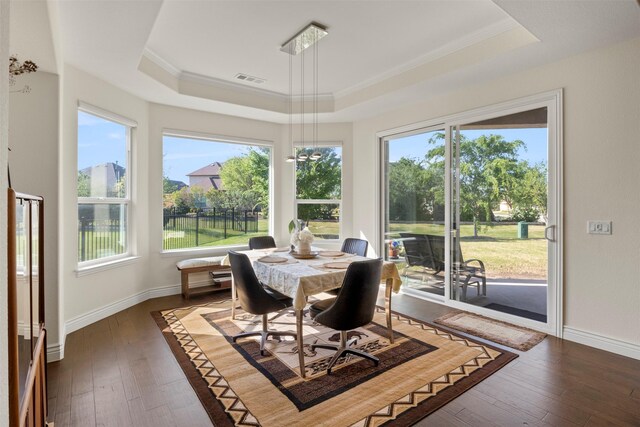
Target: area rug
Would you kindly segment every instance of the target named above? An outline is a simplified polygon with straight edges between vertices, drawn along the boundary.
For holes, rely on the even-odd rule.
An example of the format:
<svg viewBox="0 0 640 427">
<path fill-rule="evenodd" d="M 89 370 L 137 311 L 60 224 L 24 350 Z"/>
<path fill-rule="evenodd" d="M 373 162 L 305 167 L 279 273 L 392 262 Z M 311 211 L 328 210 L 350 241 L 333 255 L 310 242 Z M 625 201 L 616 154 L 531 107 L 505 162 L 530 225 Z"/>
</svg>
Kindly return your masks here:
<svg viewBox="0 0 640 427">
<path fill-rule="evenodd" d="M 522 351 L 527 351 L 542 341 L 547 335 L 537 331 L 467 312 L 452 312 L 437 319 L 433 322 L 482 338 Z"/>
<path fill-rule="evenodd" d="M 496 303 L 492 303 L 485 306 L 484 307 L 489 309 L 506 313 L 530 319 L 541 322 L 546 323 L 548 317 L 544 314 L 538 313 L 526 310 L 508 306 Z"/>
<path fill-rule="evenodd" d="M 240 311 L 235 321 L 230 319 L 230 301 L 219 301 L 190 307 L 166 310 L 152 313 L 176 358 L 215 426 L 308 426 L 315 425 L 350 426 L 411 425 L 461 394 L 499 369 L 518 355 L 468 339 L 405 316 L 394 314 L 394 345 L 388 341 L 383 309 L 377 309 L 373 323 L 348 333 L 358 337 L 357 347 L 375 354 L 381 361 L 377 368 L 369 361 L 352 356 L 341 359 L 328 376 L 325 368 L 333 352 L 319 349 L 311 351 L 310 344 L 337 341 L 337 332 L 319 325 L 307 317 L 304 322 L 305 380 L 300 377 L 296 342 L 287 337 L 269 342 L 264 356 L 260 356 L 258 339 L 243 339 L 234 344 L 230 337 L 238 333 L 261 328 L 260 318 Z M 295 318 L 292 313 L 270 321 L 270 328 L 295 331 Z"/>
</svg>

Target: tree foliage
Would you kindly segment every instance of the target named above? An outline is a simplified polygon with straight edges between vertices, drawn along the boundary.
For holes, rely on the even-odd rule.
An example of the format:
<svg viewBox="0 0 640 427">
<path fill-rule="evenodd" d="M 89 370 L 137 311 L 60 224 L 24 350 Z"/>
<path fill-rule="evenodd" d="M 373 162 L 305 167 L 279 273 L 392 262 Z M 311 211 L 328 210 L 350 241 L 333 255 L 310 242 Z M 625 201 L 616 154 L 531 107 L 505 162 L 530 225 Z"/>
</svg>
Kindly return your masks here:
<svg viewBox="0 0 640 427">
<path fill-rule="evenodd" d="M 315 151 L 319 151 L 323 156 L 317 161 L 296 162 L 296 183 L 297 199 L 333 200 L 341 199 L 341 158 L 335 148 L 328 147 L 324 148 L 299 150 L 298 153 L 304 152 L 309 156 Z M 298 204 L 298 218 L 303 220 L 320 219 L 331 219 L 337 217 L 339 213 L 335 204 Z"/>
<path fill-rule="evenodd" d="M 460 212 L 462 221 L 473 221 L 475 236 L 480 223 L 494 221 L 493 212 L 501 201 L 505 201 L 512 209 L 514 220 L 536 221 L 542 215 L 546 215 L 547 169 L 543 163 L 532 165 L 518 158 L 518 151 L 526 145 L 521 140 L 507 141 L 500 135 L 489 134 L 470 140 L 461 135 L 459 145 L 460 195 Z M 389 205 L 389 219 L 393 221 L 423 221 L 444 220 L 444 198 L 445 156 L 444 133 L 437 133 L 427 141 L 431 147 L 427 152 L 423 160 L 406 158 L 390 164 L 388 171 Z"/>
</svg>

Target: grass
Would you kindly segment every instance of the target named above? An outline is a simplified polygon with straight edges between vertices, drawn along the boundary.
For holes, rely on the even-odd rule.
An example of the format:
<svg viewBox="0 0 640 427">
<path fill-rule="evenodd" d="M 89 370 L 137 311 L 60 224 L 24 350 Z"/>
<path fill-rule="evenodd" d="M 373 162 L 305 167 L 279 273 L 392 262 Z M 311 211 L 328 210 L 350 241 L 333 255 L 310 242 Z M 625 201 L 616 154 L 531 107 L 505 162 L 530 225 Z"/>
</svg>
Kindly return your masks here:
<svg viewBox="0 0 640 427">
<path fill-rule="evenodd" d="M 544 225 L 528 225 L 529 239 L 517 239 L 517 224 L 498 224 L 491 226 L 480 226 L 477 239 L 473 237 L 473 225 L 463 224 L 460 229 L 462 254 L 465 260 L 474 259 L 483 260 L 488 278 L 518 278 L 545 279 L 547 271 L 547 243 L 544 237 Z M 434 224 L 400 224 L 396 223 L 390 225 L 390 232 L 388 238 L 398 237 L 400 232 L 443 235 L 445 226 Z M 404 267 L 403 263 L 398 267 Z"/>
<path fill-rule="evenodd" d="M 528 225 L 529 239 L 517 239 L 517 224 L 498 224 L 491 226 L 480 226 L 477 239 L 473 237 L 473 225 L 463 224 L 460 229 L 462 254 L 466 260 L 475 258 L 484 261 L 489 278 L 521 278 L 542 279 L 546 278 L 547 266 L 547 249 L 543 225 Z M 200 230 L 199 247 L 241 245 L 247 243 L 250 237 L 268 235 L 268 221 L 262 218 L 258 223 L 258 232 L 250 233 L 228 230 L 226 240 L 223 236 L 223 231 L 219 229 Z M 443 225 L 420 223 L 416 224 L 392 223 L 387 238 L 399 237 L 400 232 L 441 235 L 445 232 Z M 165 249 L 174 249 L 195 247 L 195 233 L 186 230 L 180 238 L 170 237 L 173 232 L 169 230 L 165 232 Z M 335 222 L 310 222 L 310 228 L 317 235 L 339 235 L 339 224 Z M 398 267 L 403 268 L 405 264 L 399 263 Z"/>
<path fill-rule="evenodd" d="M 245 233 L 241 231 L 227 230 L 227 237 L 225 238 L 223 229 L 200 229 L 198 237 L 198 247 L 225 246 L 229 246 L 247 244 L 250 237 L 263 236 L 268 234 L 268 219 L 260 219 L 258 222 L 258 232 Z M 195 247 L 196 236 L 194 231 L 190 230 L 177 232 L 169 229 L 164 231 L 164 250 L 188 248 Z"/>
</svg>

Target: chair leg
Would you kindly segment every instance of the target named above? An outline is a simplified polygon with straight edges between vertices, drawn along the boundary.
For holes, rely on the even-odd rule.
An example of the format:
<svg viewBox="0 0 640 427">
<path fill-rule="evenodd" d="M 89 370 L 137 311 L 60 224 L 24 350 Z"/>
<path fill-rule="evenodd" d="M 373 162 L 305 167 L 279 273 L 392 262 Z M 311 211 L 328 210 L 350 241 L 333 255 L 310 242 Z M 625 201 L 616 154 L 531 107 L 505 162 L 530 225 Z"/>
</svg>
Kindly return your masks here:
<svg viewBox="0 0 640 427">
<path fill-rule="evenodd" d="M 262 314 L 262 330 L 260 331 L 247 332 L 236 335 L 231 338 L 234 343 L 238 340 L 237 339 L 255 336 L 261 336 L 260 345 L 260 352 L 263 357 L 264 355 L 264 350 L 266 342 L 269 336 L 276 337 L 286 336 L 290 336 L 297 340 L 297 333 L 293 332 L 279 331 L 271 331 L 267 329 L 268 321 L 267 314 Z"/>
<path fill-rule="evenodd" d="M 336 352 L 329 362 L 327 369 L 327 374 L 330 375 L 333 367 L 340 358 L 346 354 L 351 354 L 365 358 L 374 362 L 376 367 L 380 363 L 378 358 L 362 350 L 350 348 L 351 345 L 357 342 L 357 337 L 347 341 L 347 331 L 340 331 L 340 345 L 316 344 L 311 345 L 311 350 L 318 348 L 331 350 L 335 350 Z"/>
</svg>

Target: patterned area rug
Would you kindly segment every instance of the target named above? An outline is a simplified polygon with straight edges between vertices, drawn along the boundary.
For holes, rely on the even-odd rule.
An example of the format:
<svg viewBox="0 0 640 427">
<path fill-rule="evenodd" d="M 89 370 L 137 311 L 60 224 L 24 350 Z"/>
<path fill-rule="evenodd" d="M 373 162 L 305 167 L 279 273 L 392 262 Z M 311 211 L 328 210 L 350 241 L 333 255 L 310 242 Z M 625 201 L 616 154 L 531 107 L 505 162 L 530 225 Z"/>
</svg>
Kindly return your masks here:
<svg viewBox="0 0 640 427">
<path fill-rule="evenodd" d="M 454 312 L 443 316 L 433 321 L 436 323 L 507 346 L 522 351 L 527 351 L 542 341 L 547 335 L 537 331 L 467 312 Z"/>
<path fill-rule="evenodd" d="M 518 355 L 463 338 L 410 318 L 394 314 L 395 343 L 391 345 L 387 338 L 383 310 L 379 309 L 372 324 L 348 333 L 359 338 L 356 346 L 379 356 L 380 364 L 376 368 L 372 362 L 355 357 L 342 358 L 330 375 L 326 375 L 326 366 L 332 355 L 331 351 L 319 349 L 311 351 L 311 343 L 337 343 L 338 333 L 306 318 L 304 323 L 305 379 L 300 377 L 296 343 L 288 337 L 268 342 L 266 356 L 260 356 L 258 339 L 243 339 L 234 344 L 230 337 L 238 333 L 261 328 L 261 318 L 240 312 L 235 321 L 230 319 L 230 301 L 222 301 L 152 313 L 179 363 L 211 418 L 216 426 L 304 426 L 317 425 L 348 426 L 411 425 L 451 400 L 513 360 Z M 281 330 L 295 330 L 295 316 L 287 314 L 270 322 L 270 328 Z"/>
</svg>

